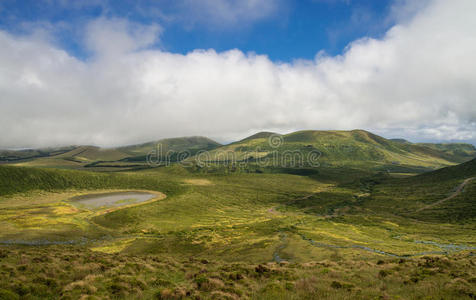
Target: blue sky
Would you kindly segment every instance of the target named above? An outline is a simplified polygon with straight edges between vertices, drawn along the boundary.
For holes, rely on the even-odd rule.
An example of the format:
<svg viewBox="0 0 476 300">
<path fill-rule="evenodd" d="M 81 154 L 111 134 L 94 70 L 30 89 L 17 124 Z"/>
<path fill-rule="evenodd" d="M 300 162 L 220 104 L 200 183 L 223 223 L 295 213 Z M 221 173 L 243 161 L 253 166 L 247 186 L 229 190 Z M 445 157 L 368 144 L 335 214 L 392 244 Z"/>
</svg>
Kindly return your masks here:
<svg viewBox="0 0 476 300">
<path fill-rule="evenodd" d="M 80 144 L 111 146 L 131 144 L 178 136 L 207 136 L 222 142 L 237 140 L 260 131 L 287 133 L 299 130 L 341 130 L 364 129 L 389 138 L 403 138 L 415 142 L 476 142 L 476 17 L 476 1 L 472 0 L 204 0 L 144 0 L 140 1 L 60 0 L 0 0 L 0 148 L 20 148 Z"/>
<path fill-rule="evenodd" d="M 90 55 L 81 44 L 82 29 L 88 21 L 100 17 L 117 17 L 144 24 L 157 23 L 163 28 L 159 44 L 154 46 L 170 52 L 184 54 L 196 49 L 214 49 L 219 52 L 236 48 L 246 52 L 254 52 L 267 55 L 274 61 L 291 61 L 295 59 L 313 59 L 317 52 L 323 50 L 332 55 L 340 54 L 350 42 L 365 36 L 380 37 L 394 24 L 390 14 L 394 2 L 389 0 L 311 0 L 289 1 L 269 1 L 269 5 L 262 14 L 254 16 L 247 10 L 262 9 L 262 7 L 250 5 L 243 13 L 219 16 L 220 11 L 213 12 L 213 0 L 207 10 L 201 9 L 197 14 L 195 7 L 187 8 L 187 1 L 164 0 L 160 1 L 71 1 L 5 0 L 0 3 L 0 28 L 17 33 L 28 32 L 33 24 L 47 24 L 55 28 L 57 41 L 72 55 L 85 59 Z M 232 5 L 229 9 L 238 9 Z"/>
</svg>

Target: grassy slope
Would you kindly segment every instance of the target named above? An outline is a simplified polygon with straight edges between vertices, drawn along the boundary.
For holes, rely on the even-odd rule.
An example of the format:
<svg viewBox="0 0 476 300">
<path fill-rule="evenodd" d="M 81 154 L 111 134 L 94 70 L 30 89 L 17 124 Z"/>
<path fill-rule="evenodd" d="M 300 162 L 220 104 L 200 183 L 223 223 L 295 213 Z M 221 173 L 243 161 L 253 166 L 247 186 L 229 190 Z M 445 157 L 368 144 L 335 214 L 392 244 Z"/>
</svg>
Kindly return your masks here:
<svg viewBox="0 0 476 300">
<path fill-rule="evenodd" d="M 468 242 L 468 228 L 460 231 L 461 235 L 456 235 L 457 227 L 449 225 L 444 228 L 437 225 L 421 224 L 398 217 L 385 219 L 362 210 L 362 200 L 366 197 L 358 188 L 339 186 L 335 183 L 318 181 L 307 177 L 284 174 L 253 174 L 203 175 L 195 174 L 177 166 L 146 171 L 120 174 L 105 174 L 60 170 L 45 170 L 9 167 L 0 167 L 0 176 L 4 179 L 0 191 L 9 198 L 5 207 L 20 208 L 12 203 L 26 199 L 36 199 L 43 204 L 53 207 L 52 211 L 61 211 L 65 203 L 61 201 L 71 197 L 71 190 L 76 191 L 114 189 L 147 189 L 161 191 L 169 195 L 164 201 L 116 211 L 93 219 L 102 228 L 124 237 L 135 237 L 123 251 L 181 256 L 192 255 L 202 255 L 206 257 L 220 257 L 225 260 L 245 260 L 258 261 L 271 259 L 273 253 L 282 241 L 280 235 L 285 232 L 290 249 L 296 248 L 295 253 L 287 253 L 293 260 L 304 261 L 311 257 L 318 258 L 320 249 L 311 249 L 300 237 L 312 238 L 329 244 L 344 245 L 364 244 L 384 251 L 402 254 L 438 250 L 430 246 L 414 245 L 405 241 L 394 240 L 393 235 L 404 235 L 414 232 L 424 232 L 422 239 L 433 239 L 438 231 L 438 240 L 445 242 Z M 49 215 L 50 211 L 28 211 L 28 205 L 21 214 L 27 216 L 43 213 L 45 222 L 52 216 L 56 218 L 57 214 Z M 24 223 L 16 220 L 17 236 L 21 235 L 23 229 L 32 227 L 26 216 Z M 396 227 L 381 224 L 388 220 L 400 226 Z M 37 190 L 49 191 L 45 194 L 38 194 Z M 10 214 L 2 219 L 9 223 Z M 363 207 L 371 207 L 369 203 L 365 202 Z M 383 227 L 377 231 L 375 226 Z"/>
<path fill-rule="evenodd" d="M 162 191 L 169 193 L 173 193 L 176 188 L 177 184 L 162 178 L 160 181 L 153 177 L 146 177 L 134 173 L 126 174 L 105 174 L 93 172 L 89 172 L 69 170 L 47 169 L 33 168 L 10 166 L 0 166 L 0 196 L 4 196 L 13 194 L 39 190 L 44 191 L 58 191 L 70 189 L 83 189 L 88 190 L 114 188 L 127 188 L 146 189 Z"/>
<path fill-rule="evenodd" d="M 120 150 L 133 156 L 144 156 L 148 154 L 151 150 L 156 150 L 158 145 L 161 145 L 163 152 L 174 151 L 178 152 L 183 151 L 187 151 L 196 152 L 200 150 L 210 150 L 222 145 L 208 138 L 204 137 L 184 137 L 182 138 L 175 138 L 165 139 L 161 140 L 142 144 L 123 147 L 117 148 Z"/>
<path fill-rule="evenodd" d="M 0 161 L 14 161 L 28 159 L 38 158 L 52 156 L 67 152 L 73 149 L 75 147 L 71 146 L 69 147 L 50 148 L 36 149 L 14 150 L 0 150 Z"/>
<path fill-rule="evenodd" d="M 317 262 L 285 264 L 252 264 L 242 263 L 226 264 L 213 260 L 199 260 L 192 258 L 184 260 L 166 259 L 153 256 L 140 256 L 121 254 L 114 255 L 95 252 L 79 247 L 33 247 L 25 249 L 0 248 L 0 299 L 72 299 L 201 299 L 349 299 L 471 299 L 475 292 L 474 284 L 476 273 L 474 258 L 467 254 L 463 254 L 452 257 L 427 257 L 410 260 L 386 259 L 375 260 L 363 255 L 357 260 L 338 261 L 334 258 Z"/>
<path fill-rule="evenodd" d="M 454 157 L 455 161 L 462 162 L 468 161 L 476 156 L 476 149 L 473 145 L 469 144 L 460 143 L 440 144 L 423 143 L 421 144 L 417 144 L 427 147 L 441 151 L 445 152 L 449 156 Z"/>
<path fill-rule="evenodd" d="M 470 182 L 458 196 L 432 208 L 419 211 L 418 210 L 425 206 L 446 198 L 455 192 L 456 188 L 467 178 L 476 177 L 476 158 L 468 162 L 455 166 L 444 168 L 431 172 L 412 177 L 399 179 L 387 179 L 373 187 L 372 196 L 366 200 L 366 206 L 379 211 L 389 211 L 422 220 L 437 222 L 470 222 L 476 217 L 476 206 L 474 202 L 476 198 L 476 186 L 474 181 Z"/>
<path fill-rule="evenodd" d="M 85 167 L 100 171 L 123 170 L 130 168 L 142 168 L 147 166 L 146 161 L 147 154 L 158 149 L 159 144 L 163 155 L 167 155 L 172 162 L 195 154 L 201 150 L 206 150 L 211 152 L 206 160 L 215 161 L 233 160 L 238 161 L 249 160 L 252 164 L 257 158 L 266 159 L 273 159 L 274 151 L 278 152 L 277 160 L 273 164 L 286 168 L 295 166 L 300 161 L 294 156 L 296 151 L 303 154 L 302 158 L 304 167 L 311 167 L 306 164 L 308 156 L 312 151 L 319 151 L 321 155 L 318 162 L 324 167 L 343 167 L 356 169 L 379 170 L 395 173 L 418 173 L 466 161 L 476 155 L 476 151 L 472 145 L 462 144 L 416 144 L 386 139 L 362 130 L 351 131 L 300 131 L 282 136 L 284 143 L 277 148 L 271 147 L 268 140 L 274 133 L 266 132 L 261 132 L 237 142 L 224 146 L 204 137 L 189 137 L 168 139 L 137 145 L 116 148 L 102 149 L 91 146 L 79 146 L 69 151 L 62 149 L 43 151 L 32 150 L 8 154 L 29 160 L 14 160 L 17 165 L 24 166 L 63 168 L 70 169 L 81 169 Z M 179 156 L 178 152 L 186 152 L 185 156 Z"/>
<path fill-rule="evenodd" d="M 175 152 L 188 151 L 193 154 L 201 150 L 210 150 L 221 145 L 207 138 L 201 137 L 186 137 L 180 138 L 166 139 L 139 145 L 115 148 L 108 148 L 104 149 L 92 146 L 81 146 L 75 147 L 69 151 L 57 152 L 57 155 L 37 156 L 30 160 L 16 162 L 16 165 L 22 166 L 73 169 L 81 169 L 85 167 L 92 167 L 96 170 L 118 170 L 146 165 L 146 156 L 150 151 L 155 150 L 158 144 L 162 145 L 164 153 L 170 150 Z"/>
<path fill-rule="evenodd" d="M 39 158 L 31 160 L 21 161 L 15 164 L 19 166 L 36 167 L 49 167 L 56 168 L 79 169 L 88 164 L 99 161 L 117 161 L 129 157 L 129 155 L 117 149 L 103 149 L 93 146 L 78 146 L 71 150 L 57 155 Z"/>
<path fill-rule="evenodd" d="M 417 240 L 474 245 L 474 225 L 444 224 L 418 221 L 394 215 L 372 203 L 361 186 L 340 185 L 337 174 L 325 182 L 308 177 L 285 174 L 197 174 L 178 166 L 135 172 L 113 174 L 0 166 L 0 209 L 1 239 L 77 239 L 81 237 L 98 240 L 83 246 L 42 248 L 25 248 L 8 245 L 0 270 L 13 278 L 23 276 L 21 281 L 2 277 L 0 289 L 20 295 L 42 295 L 46 298 L 54 292 L 73 297 L 90 294 L 130 297 L 138 292 L 149 298 L 190 292 L 205 298 L 222 296 L 227 293 L 229 297 L 247 296 L 259 299 L 298 299 L 307 298 L 350 299 L 403 296 L 407 298 L 427 295 L 448 299 L 467 296 L 475 291 L 470 283 L 475 277 L 470 256 L 462 254 L 458 263 L 451 258 L 412 259 L 402 264 L 375 253 L 353 248 L 334 248 L 358 245 L 396 254 L 411 254 L 429 251 L 442 251 L 438 246 L 413 242 Z M 75 193 L 106 189 L 146 189 L 162 191 L 169 196 L 163 200 L 94 217 L 85 211 L 71 211 L 66 200 Z M 415 177 L 423 182 L 419 197 L 439 192 L 431 189 L 434 175 L 443 181 L 459 174 L 458 180 L 474 171 L 472 162 L 462 166 L 439 171 L 434 174 Z M 289 266 L 269 265 L 264 272 L 255 264 L 270 262 L 277 256 L 293 263 Z M 395 191 L 386 199 L 377 198 L 381 184 L 373 186 L 376 202 L 400 199 Z M 71 263 L 76 265 L 75 272 L 67 270 L 59 275 L 62 268 Z M 330 247 L 313 245 L 308 239 L 334 246 Z M 91 252 L 87 248 L 102 252 L 122 253 L 118 255 Z M 49 269 L 43 278 L 37 268 Z M 234 277 L 229 272 L 239 272 L 243 278 Z M 44 265 L 37 257 L 46 257 Z M 201 264 L 202 258 L 213 263 Z"/>
<path fill-rule="evenodd" d="M 379 169 L 394 172 L 420 172 L 454 164 L 464 159 L 458 155 L 453 156 L 447 151 L 427 146 L 388 140 L 363 130 L 354 130 L 352 131 L 300 131 L 282 136 L 284 143 L 277 148 L 273 148 L 269 143 L 268 139 L 271 133 L 260 133 L 235 143 L 218 148 L 211 152 L 210 160 L 224 160 L 231 157 L 239 161 L 248 159 L 252 161 L 258 157 L 272 157 L 273 150 L 279 153 L 279 164 L 284 160 L 284 165 L 291 163 L 290 158 L 285 156 L 285 151 L 300 151 L 306 158 L 308 153 L 316 150 L 321 153 L 320 161 L 322 166 L 346 167 Z"/>
</svg>

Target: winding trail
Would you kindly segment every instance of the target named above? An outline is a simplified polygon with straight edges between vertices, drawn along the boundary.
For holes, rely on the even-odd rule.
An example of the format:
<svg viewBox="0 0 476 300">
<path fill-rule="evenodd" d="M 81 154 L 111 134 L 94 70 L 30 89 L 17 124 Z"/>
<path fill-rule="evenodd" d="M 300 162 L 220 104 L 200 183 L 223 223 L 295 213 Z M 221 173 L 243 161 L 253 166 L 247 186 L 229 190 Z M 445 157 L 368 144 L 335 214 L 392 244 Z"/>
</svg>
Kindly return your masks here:
<svg viewBox="0 0 476 300">
<path fill-rule="evenodd" d="M 431 204 L 425 206 L 415 211 L 416 212 L 420 212 L 426 209 L 432 208 L 441 204 L 458 196 L 463 190 L 466 185 L 476 177 L 471 177 L 473 178 L 468 178 L 462 183 L 457 187 L 456 191 L 449 196 L 443 199 Z"/>
</svg>

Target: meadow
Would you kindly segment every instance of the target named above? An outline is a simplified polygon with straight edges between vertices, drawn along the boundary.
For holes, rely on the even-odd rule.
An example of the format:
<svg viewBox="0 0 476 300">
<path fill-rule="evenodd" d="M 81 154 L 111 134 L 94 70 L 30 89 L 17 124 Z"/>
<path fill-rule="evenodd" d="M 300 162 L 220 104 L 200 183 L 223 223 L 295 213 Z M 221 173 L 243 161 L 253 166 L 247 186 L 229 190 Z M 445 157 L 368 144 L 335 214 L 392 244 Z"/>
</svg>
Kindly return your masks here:
<svg viewBox="0 0 476 300">
<path fill-rule="evenodd" d="M 474 222 L 434 222 L 411 217 L 394 202 L 391 207 L 382 207 L 374 204 L 382 193 L 410 179 L 376 175 L 357 180 L 353 177 L 319 173 L 308 176 L 267 172 L 262 173 L 199 171 L 174 165 L 155 169 L 115 173 L 105 173 L 1 166 L 0 171 L 2 177 L 0 213 L 2 251 L 6 254 L 2 261 L 3 274 L 2 287 L 5 294 L 12 293 L 20 297 L 48 297 L 59 292 L 65 298 L 89 297 L 192 298 L 320 299 L 386 297 L 418 298 L 428 293 L 433 297 L 456 298 L 474 296 L 475 269 L 472 254 L 476 247 Z M 167 197 L 149 203 L 113 209 L 107 208 L 92 210 L 73 206 L 71 199 L 79 195 L 127 190 L 163 192 Z M 429 190 L 425 201 L 431 201 L 451 191 L 459 180 L 455 178 L 434 190 Z M 430 271 L 420 267 L 430 260 Z M 331 178 L 344 178 L 338 182 Z"/>
<path fill-rule="evenodd" d="M 250 158 L 245 166 L 214 160 L 205 166 L 188 162 L 144 168 L 115 169 L 111 172 L 93 168 L 66 171 L 63 164 L 47 168 L 0 165 L 0 299 L 131 299 L 451 299 L 474 298 L 476 294 L 475 238 L 476 226 L 475 217 L 476 179 L 476 160 L 421 174 L 421 170 L 439 162 L 430 159 L 414 164 L 395 142 L 386 143 L 373 136 L 357 132 L 343 137 L 363 139 L 362 145 L 392 156 L 394 146 L 408 165 L 393 171 L 380 169 L 392 159 L 370 162 L 371 156 L 357 150 L 355 159 L 338 165 L 329 156 L 319 168 L 261 165 Z M 149 193 L 156 196 L 142 203 L 126 197 L 113 205 L 81 206 L 77 201 L 91 195 L 126 192 Z M 287 141 L 308 148 L 301 136 L 291 135 Z M 246 140 L 230 146 L 241 151 Z M 262 143 L 263 136 L 252 138 L 251 143 Z M 144 151 L 142 147 L 130 147 L 128 151 Z M 333 134 L 341 144 L 342 133 Z M 37 158 L 52 162 L 60 158 Z"/>
</svg>

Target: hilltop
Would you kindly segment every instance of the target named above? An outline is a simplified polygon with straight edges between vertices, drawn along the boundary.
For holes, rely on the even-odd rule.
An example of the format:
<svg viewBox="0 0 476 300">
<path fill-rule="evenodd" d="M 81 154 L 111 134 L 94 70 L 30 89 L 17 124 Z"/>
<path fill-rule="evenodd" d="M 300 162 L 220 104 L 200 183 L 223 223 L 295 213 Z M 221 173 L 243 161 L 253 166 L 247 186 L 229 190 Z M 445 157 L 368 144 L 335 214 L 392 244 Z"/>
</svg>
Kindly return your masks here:
<svg viewBox="0 0 476 300">
<path fill-rule="evenodd" d="M 289 153 L 299 151 L 305 157 L 311 152 L 320 153 L 319 161 L 321 167 L 350 167 L 379 170 L 397 173 L 402 172 L 421 172 L 461 163 L 476 156 L 476 150 L 472 145 L 460 144 L 447 148 L 437 145 L 433 146 L 390 140 L 363 130 L 341 131 L 320 131 L 306 130 L 283 135 L 279 135 L 267 132 L 258 133 L 234 143 L 217 148 L 210 152 L 210 161 L 223 161 L 230 158 L 230 152 L 236 161 L 254 161 L 273 157 L 277 152 L 278 158 L 283 158 L 286 164 L 293 165 Z"/>
<path fill-rule="evenodd" d="M 48 152 L 36 150 L 8 151 L 9 159 L 3 161 L 21 166 L 46 167 L 76 169 L 86 168 L 103 171 L 114 170 L 121 170 L 135 168 L 142 168 L 147 167 L 146 160 L 147 154 L 158 149 L 159 145 L 164 153 L 168 151 L 173 152 L 187 151 L 192 155 L 201 150 L 210 150 L 222 145 L 206 137 L 182 137 L 180 138 L 172 138 L 149 142 L 141 144 L 114 148 L 102 148 L 94 146 L 71 146 Z M 26 153 L 30 154 L 27 157 Z M 40 155 L 35 154 L 40 153 Z"/>
<path fill-rule="evenodd" d="M 239 142 L 243 142 L 256 139 L 262 139 L 262 138 L 266 139 L 273 135 L 277 135 L 277 133 L 271 132 L 259 132 L 255 134 L 254 134 L 239 141 Z"/>
<path fill-rule="evenodd" d="M 75 148 L 74 146 L 69 146 L 67 147 L 49 148 L 33 149 L 11 150 L 0 150 L 0 160 L 5 162 L 21 160 L 52 156 L 61 154 L 69 151 Z"/>
<path fill-rule="evenodd" d="M 174 138 L 164 139 L 160 140 L 137 145 L 133 145 L 117 148 L 118 150 L 128 154 L 136 159 L 145 156 L 152 151 L 157 150 L 158 145 L 165 154 L 168 151 L 176 152 L 187 151 L 193 154 L 201 150 L 212 150 L 222 145 L 215 141 L 205 137 L 183 137 L 181 138 Z"/>
<path fill-rule="evenodd" d="M 87 168 L 91 170 L 105 171 L 148 168 L 147 155 L 151 153 L 164 156 L 161 161 L 177 162 L 186 159 L 197 162 L 197 157 L 192 157 L 203 150 L 209 152 L 199 158 L 215 165 L 226 163 L 237 163 L 246 161 L 250 166 L 268 160 L 268 167 L 276 169 L 284 168 L 289 172 L 296 172 L 288 169 L 313 168 L 341 168 L 411 174 L 420 173 L 464 162 L 476 157 L 476 147 L 468 144 L 419 144 L 397 139 L 387 139 L 363 130 L 341 131 L 327 131 L 307 130 L 281 135 L 271 132 L 260 132 L 225 146 L 206 137 L 187 137 L 166 139 L 134 145 L 105 149 L 93 146 L 73 146 L 55 149 L 37 150 L 7 151 L 0 152 L 0 161 L 23 166 L 47 167 L 77 169 Z M 313 155 L 313 165 L 309 161 L 309 155 Z M 269 165 L 270 159 L 274 165 Z"/>
</svg>

